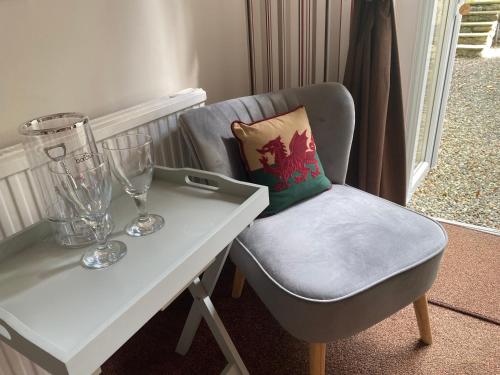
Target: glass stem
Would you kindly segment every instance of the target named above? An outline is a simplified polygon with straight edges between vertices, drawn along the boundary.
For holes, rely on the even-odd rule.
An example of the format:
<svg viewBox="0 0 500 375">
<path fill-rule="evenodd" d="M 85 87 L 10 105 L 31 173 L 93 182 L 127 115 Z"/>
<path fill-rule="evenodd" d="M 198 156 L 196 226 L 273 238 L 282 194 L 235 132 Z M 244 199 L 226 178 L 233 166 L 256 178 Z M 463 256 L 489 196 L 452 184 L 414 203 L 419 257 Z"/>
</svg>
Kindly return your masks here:
<svg viewBox="0 0 500 375">
<path fill-rule="evenodd" d="M 95 226 L 91 226 L 94 233 L 96 240 L 97 244 L 97 248 L 98 250 L 102 250 L 106 248 L 107 246 L 106 220 L 106 215 L 103 215 L 98 218 L 97 218 L 95 222 Z"/>
<path fill-rule="evenodd" d="M 148 215 L 146 206 L 147 198 L 147 192 L 142 194 L 136 195 L 133 198 L 137 208 L 139 215 L 138 222 L 143 222 L 148 221 Z"/>
</svg>

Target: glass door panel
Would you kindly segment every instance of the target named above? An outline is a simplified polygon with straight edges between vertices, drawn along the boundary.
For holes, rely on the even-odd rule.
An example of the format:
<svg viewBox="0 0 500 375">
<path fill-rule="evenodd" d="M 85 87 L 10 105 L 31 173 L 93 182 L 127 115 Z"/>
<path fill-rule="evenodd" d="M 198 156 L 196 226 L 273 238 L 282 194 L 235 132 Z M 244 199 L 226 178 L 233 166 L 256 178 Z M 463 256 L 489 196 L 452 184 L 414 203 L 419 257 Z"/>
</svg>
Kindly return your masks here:
<svg viewBox="0 0 500 375">
<path fill-rule="evenodd" d="M 437 150 L 439 146 L 444 116 L 453 66 L 454 55 L 458 37 L 461 17 L 458 12 L 458 8 L 465 0 L 430 0 L 424 4 L 433 8 L 424 9 L 425 16 L 421 24 L 430 31 L 425 37 L 421 50 L 425 55 L 425 73 L 418 73 L 417 77 L 421 77 L 421 86 L 415 85 L 415 106 L 418 106 L 418 114 L 414 120 L 410 116 L 409 131 L 409 151 L 408 160 L 410 172 L 408 176 L 409 187 L 407 199 L 409 200 L 412 194 L 424 179 L 431 167 L 435 165 L 437 160 Z"/>
<path fill-rule="evenodd" d="M 429 62 L 422 109 L 417 136 L 417 140 L 414 169 L 420 168 L 419 164 L 427 160 L 426 156 L 429 149 L 429 137 L 432 126 L 433 113 L 434 105 L 440 102 L 439 95 L 442 95 L 437 89 L 442 65 L 446 62 L 446 53 L 443 51 L 448 22 L 450 3 L 456 0 L 436 0 L 435 5 L 436 8 L 433 26 L 433 33 L 429 53 Z"/>
</svg>

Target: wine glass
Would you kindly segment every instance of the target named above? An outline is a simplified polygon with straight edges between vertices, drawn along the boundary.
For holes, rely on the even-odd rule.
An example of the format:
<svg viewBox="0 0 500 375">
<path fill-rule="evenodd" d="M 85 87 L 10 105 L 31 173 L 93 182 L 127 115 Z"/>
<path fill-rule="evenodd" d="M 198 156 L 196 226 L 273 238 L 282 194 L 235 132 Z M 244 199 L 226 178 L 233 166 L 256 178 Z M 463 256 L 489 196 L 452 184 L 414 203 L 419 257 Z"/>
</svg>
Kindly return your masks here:
<svg viewBox="0 0 500 375">
<path fill-rule="evenodd" d="M 107 220 L 108 211 L 112 195 L 111 177 L 108 164 L 102 154 L 85 153 L 76 155 L 70 155 L 50 165 L 51 175 L 61 197 L 72 205 L 74 210 L 91 229 L 95 236 L 98 246 L 87 251 L 82 256 L 81 262 L 84 267 L 92 269 L 98 269 L 107 267 L 119 261 L 127 253 L 127 247 L 122 241 L 108 241 L 109 227 Z"/>
<path fill-rule="evenodd" d="M 136 205 L 139 215 L 128 224 L 125 229 L 126 233 L 132 236 L 144 236 L 156 232 L 164 226 L 164 220 L 161 216 L 153 214 L 149 214 L 146 207 L 147 199 L 147 193 L 152 181 L 153 171 L 154 166 L 151 152 L 152 144 L 152 138 L 144 134 L 132 134 L 119 136 L 106 140 L 103 144 L 104 152 L 108 159 L 113 173 L 122 186 L 127 194 L 132 197 Z"/>
</svg>

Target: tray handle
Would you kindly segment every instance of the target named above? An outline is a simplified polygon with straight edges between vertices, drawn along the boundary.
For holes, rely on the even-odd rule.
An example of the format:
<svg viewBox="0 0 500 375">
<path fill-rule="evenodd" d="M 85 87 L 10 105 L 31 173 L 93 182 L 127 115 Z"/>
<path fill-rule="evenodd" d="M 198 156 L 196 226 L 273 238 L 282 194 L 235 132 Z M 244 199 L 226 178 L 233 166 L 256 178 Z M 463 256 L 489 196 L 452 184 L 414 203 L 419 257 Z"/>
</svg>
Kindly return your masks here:
<svg viewBox="0 0 500 375">
<path fill-rule="evenodd" d="M 192 174 L 186 174 L 185 179 L 185 183 L 188 185 L 199 188 L 208 190 L 215 191 L 219 190 L 219 184 L 216 180 L 204 178 L 199 177 Z"/>
<path fill-rule="evenodd" d="M 258 185 L 240 181 L 234 179 L 217 173 L 189 168 L 181 168 L 155 167 L 155 177 L 171 181 L 181 185 L 186 185 L 202 189 L 241 196 L 249 196 L 257 190 L 260 189 L 268 189 Z"/>
<path fill-rule="evenodd" d="M 0 317 L 0 336 L 2 337 L 2 341 L 3 341 L 9 344 L 10 343 L 14 343 L 19 341 L 24 338 L 20 335 L 12 328 L 2 319 Z"/>
<path fill-rule="evenodd" d="M 55 356 L 57 354 L 60 358 L 62 354 L 56 347 L 51 344 L 38 337 L 30 330 L 9 313 L 0 309 L 0 315 L 5 315 L 4 319 L 0 316 L 0 341 L 4 342 L 11 347 L 51 373 L 62 374 L 68 374 L 68 371 L 64 363 Z M 25 335 L 34 336 L 32 341 L 26 338 L 5 321 L 7 320 L 15 320 L 20 326 L 20 332 L 25 331 Z M 49 353 L 47 350 L 41 348 L 41 344 L 45 347 L 49 347 L 54 354 Z"/>
</svg>

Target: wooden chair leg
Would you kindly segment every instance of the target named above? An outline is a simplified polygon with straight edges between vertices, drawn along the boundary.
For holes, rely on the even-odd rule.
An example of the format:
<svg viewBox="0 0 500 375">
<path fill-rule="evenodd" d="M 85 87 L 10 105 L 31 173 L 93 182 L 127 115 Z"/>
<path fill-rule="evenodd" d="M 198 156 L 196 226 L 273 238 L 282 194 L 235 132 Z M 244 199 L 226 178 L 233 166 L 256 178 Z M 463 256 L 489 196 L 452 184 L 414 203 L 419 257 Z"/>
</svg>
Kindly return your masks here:
<svg viewBox="0 0 500 375">
<path fill-rule="evenodd" d="M 241 296 L 245 281 L 245 277 L 237 267 L 234 274 L 233 284 L 232 295 L 233 298 L 240 298 Z"/>
<path fill-rule="evenodd" d="M 325 369 L 326 347 L 326 343 L 309 343 L 309 375 L 325 375 Z"/>
<path fill-rule="evenodd" d="M 429 316 L 427 299 L 425 294 L 419 298 L 413 303 L 420 335 L 420 338 L 422 342 L 428 345 L 432 344 L 432 336 L 431 332 Z"/>
</svg>

